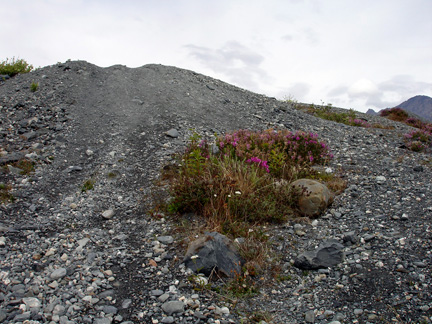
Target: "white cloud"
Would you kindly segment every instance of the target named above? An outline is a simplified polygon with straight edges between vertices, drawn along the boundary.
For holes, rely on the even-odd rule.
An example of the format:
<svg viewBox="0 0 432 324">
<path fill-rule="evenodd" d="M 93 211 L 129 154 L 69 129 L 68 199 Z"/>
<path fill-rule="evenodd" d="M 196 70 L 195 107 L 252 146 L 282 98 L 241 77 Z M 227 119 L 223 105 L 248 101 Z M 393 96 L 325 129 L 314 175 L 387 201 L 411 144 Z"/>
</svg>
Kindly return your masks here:
<svg viewBox="0 0 432 324">
<path fill-rule="evenodd" d="M 323 101 L 366 111 L 369 105 L 382 105 L 400 98 L 401 102 L 417 94 L 432 95 L 430 77 L 432 73 L 432 43 L 429 38 L 432 33 L 432 0 L 380 0 L 347 1 L 331 0 L 322 1 L 278 0 L 239 1 L 222 0 L 215 2 L 196 0 L 128 0 L 122 1 L 104 0 L 26 0 L 14 1 L 0 0 L 2 11 L 9 13 L 2 16 L 2 24 L 8 27 L 0 29 L 3 58 L 20 56 L 36 66 L 44 66 L 68 59 L 82 59 L 101 66 L 120 64 L 135 67 L 150 63 L 172 65 L 197 71 L 267 95 L 281 97 L 292 94 L 302 101 L 319 103 Z"/>
<path fill-rule="evenodd" d="M 259 80 L 268 79 L 267 73 L 259 67 L 264 60 L 264 57 L 260 54 L 235 41 L 229 41 L 220 48 L 214 49 L 190 44 L 184 46 L 189 52 L 190 56 L 194 57 L 202 66 L 211 70 L 215 73 L 223 75 L 224 77 L 237 85 L 251 89 L 259 90 Z"/>
<path fill-rule="evenodd" d="M 367 79 L 362 79 L 358 80 L 348 88 L 348 94 L 353 97 L 368 97 L 368 96 L 376 94 L 378 90 L 377 86 L 371 81 Z"/>
</svg>

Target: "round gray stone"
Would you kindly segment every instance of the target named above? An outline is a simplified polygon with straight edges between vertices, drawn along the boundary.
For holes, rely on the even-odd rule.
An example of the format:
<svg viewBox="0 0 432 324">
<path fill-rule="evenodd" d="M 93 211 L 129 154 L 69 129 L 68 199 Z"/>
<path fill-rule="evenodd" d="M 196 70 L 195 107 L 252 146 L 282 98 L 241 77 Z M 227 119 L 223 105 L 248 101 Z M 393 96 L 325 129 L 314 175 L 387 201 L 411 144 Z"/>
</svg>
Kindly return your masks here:
<svg viewBox="0 0 432 324">
<path fill-rule="evenodd" d="M 174 313 L 180 313 L 184 311 L 184 303 L 180 301 L 168 301 L 161 305 L 163 311 L 169 315 L 173 314 Z"/>
<path fill-rule="evenodd" d="M 66 274 L 67 272 L 66 268 L 60 268 L 55 270 L 50 274 L 51 279 L 55 280 L 63 278 Z"/>
</svg>

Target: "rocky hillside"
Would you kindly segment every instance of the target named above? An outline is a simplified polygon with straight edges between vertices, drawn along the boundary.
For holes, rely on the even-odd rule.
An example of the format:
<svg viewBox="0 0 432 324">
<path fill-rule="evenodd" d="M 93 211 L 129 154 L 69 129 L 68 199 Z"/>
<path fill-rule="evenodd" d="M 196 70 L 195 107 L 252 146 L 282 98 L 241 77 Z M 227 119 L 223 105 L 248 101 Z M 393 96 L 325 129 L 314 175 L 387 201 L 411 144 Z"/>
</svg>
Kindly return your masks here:
<svg viewBox="0 0 432 324">
<path fill-rule="evenodd" d="M 132 69 L 120 65 L 104 68 L 80 61 L 53 65 L 0 82 L 0 180 L 2 191 L 15 198 L 0 205 L 0 323 L 259 323 L 432 323 L 432 162 L 430 154 L 416 153 L 404 149 L 402 135 L 411 128 L 380 117 L 357 113 L 358 117 L 389 128 L 358 128 L 323 120 L 294 109 L 291 104 L 246 91 L 217 80 L 189 71 L 161 65 L 149 65 Z M 330 146 L 335 157 L 329 167 L 347 181 L 347 189 L 335 199 L 328 211 L 315 220 L 292 221 L 282 225 L 270 224 L 266 227 L 274 257 L 268 260 L 278 272 L 255 278 L 264 281 L 259 290 L 247 297 L 224 296 L 206 287 L 196 290 L 182 261 L 187 248 L 179 227 L 179 220 L 150 216 L 144 207 L 144 197 L 148 196 L 161 167 L 172 160 L 172 154 L 182 149 L 193 130 L 208 137 L 243 128 L 258 130 L 271 128 L 314 132 Z M 306 272 L 295 266 L 295 257 L 318 246 L 331 239 L 343 246 L 345 258 L 335 266 Z M 24 172 L 23 160 L 35 162 L 35 171 Z M 32 83 L 39 84 L 35 92 L 30 89 Z"/>
</svg>

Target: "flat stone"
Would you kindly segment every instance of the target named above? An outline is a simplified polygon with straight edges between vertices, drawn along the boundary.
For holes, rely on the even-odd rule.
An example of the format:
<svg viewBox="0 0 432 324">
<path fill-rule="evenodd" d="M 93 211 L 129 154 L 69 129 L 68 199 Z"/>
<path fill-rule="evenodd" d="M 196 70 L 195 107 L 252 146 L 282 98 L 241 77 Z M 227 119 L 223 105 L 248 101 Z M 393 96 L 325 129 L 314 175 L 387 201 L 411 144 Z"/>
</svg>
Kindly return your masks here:
<svg viewBox="0 0 432 324">
<path fill-rule="evenodd" d="M 175 129 L 171 129 L 165 133 L 168 136 L 172 138 L 177 138 L 179 136 L 179 132 Z"/>
<path fill-rule="evenodd" d="M 313 310 L 310 310 L 305 313 L 305 322 L 308 323 L 314 323 L 315 321 L 315 314 Z"/>
<path fill-rule="evenodd" d="M 161 307 L 163 311 L 169 315 L 173 314 L 174 313 L 180 313 L 184 311 L 184 303 L 180 301 L 168 301 L 168 302 L 163 303 Z"/>
<path fill-rule="evenodd" d="M 105 305 L 102 307 L 102 311 L 107 314 L 116 314 L 118 311 L 118 309 L 114 306 Z"/>
<path fill-rule="evenodd" d="M 36 308 L 41 307 L 41 303 L 39 299 L 34 297 L 26 297 L 22 300 L 26 306 L 30 307 L 31 308 Z"/>
<path fill-rule="evenodd" d="M 167 324 L 171 323 L 174 323 L 175 319 L 174 321 L 174 317 L 170 316 L 166 316 L 168 317 L 164 317 L 161 322 L 162 323 L 169 323 Z"/>
<path fill-rule="evenodd" d="M 0 164 L 5 164 L 17 162 L 25 157 L 25 155 L 21 153 L 19 153 L 13 152 L 15 153 L 10 153 L 4 156 L 1 156 L 0 159 Z"/>
<path fill-rule="evenodd" d="M 164 302 L 169 298 L 169 294 L 167 293 L 164 294 L 158 297 L 159 301 Z"/>
<path fill-rule="evenodd" d="M 37 133 L 33 131 L 26 133 L 22 135 L 21 135 L 24 139 L 29 140 L 33 139 L 37 137 Z"/>
<path fill-rule="evenodd" d="M 314 250 L 305 252 L 301 254 L 295 259 L 294 266 L 301 269 L 310 270 L 332 267 L 342 262 L 344 258 L 344 254 L 343 250 L 344 246 L 337 241 L 332 239 L 329 239 L 320 244 L 318 248 Z"/>
<path fill-rule="evenodd" d="M 25 171 L 22 169 L 18 168 L 11 165 L 8 165 L 8 169 L 11 174 L 19 175 L 23 173 Z"/>
<path fill-rule="evenodd" d="M 102 214 L 102 217 L 106 219 L 111 219 L 114 215 L 115 214 L 114 210 L 110 209 L 109 210 L 105 210 Z"/>
<path fill-rule="evenodd" d="M 132 303 L 132 300 L 130 299 L 125 299 L 122 303 L 121 307 L 122 309 L 126 309 L 130 307 Z"/>
<path fill-rule="evenodd" d="M 387 178 L 386 180 L 386 177 L 382 176 L 378 176 L 377 175 L 376 180 L 378 183 L 382 183 L 386 182 Z"/>
<path fill-rule="evenodd" d="M 169 244 L 173 243 L 174 240 L 172 236 L 160 236 L 158 237 L 157 238 L 157 239 L 160 243 L 165 244 Z"/>
<path fill-rule="evenodd" d="M 158 290 L 153 290 L 150 292 L 151 296 L 160 296 L 165 292 L 162 290 L 156 289 Z"/>
<path fill-rule="evenodd" d="M 84 238 L 77 241 L 79 247 L 83 248 L 90 240 L 89 238 Z"/>
<path fill-rule="evenodd" d="M 112 323 L 112 319 L 110 318 L 98 318 L 94 320 L 93 324 L 110 324 Z"/>
<path fill-rule="evenodd" d="M 30 319 L 31 313 L 32 312 L 29 311 L 25 312 L 21 313 L 23 314 L 19 314 L 14 317 L 14 321 L 17 322 L 22 322 L 26 320 Z"/>
<path fill-rule="evenodd" d="M 0 310 L 0 323 L 1 323 L 7 318 L 7 314 L 5 310 L 1 309 Z"/>
<path fill-rule="evenodd" d="M 51 279 L 55 280 L 63 278 L 67 273 L 67 272 L 66 268 L 60 268 L 53 271 L 50 276 Z"/>
</svg>

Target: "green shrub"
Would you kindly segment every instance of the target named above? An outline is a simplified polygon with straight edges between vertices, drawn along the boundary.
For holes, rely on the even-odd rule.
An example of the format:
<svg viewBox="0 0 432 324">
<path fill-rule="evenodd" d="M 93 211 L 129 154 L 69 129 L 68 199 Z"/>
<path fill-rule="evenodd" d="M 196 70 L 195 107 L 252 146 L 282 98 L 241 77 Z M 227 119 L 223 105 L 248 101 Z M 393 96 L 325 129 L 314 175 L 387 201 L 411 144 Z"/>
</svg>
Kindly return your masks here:
<svg viewBox="0 0 432 324">
<path fill-rule="evenodd" d="M 17 59 L 13 58 L 11 59 L 5 58 L 7 59 L 1 62 L 0 63 L 0 74 L 7 75 L 11 77 L 16 75 L 17 74 L 22 73 L 26 73 L 30 72 L 34 69 L 33 66 L 26 62 L 25 60 L 21 59 Z"/>
<path fill-rule="evenodd" d="M 354 111 L 352 110 L 346 113 L 344 112 L 339 113 L 331 111 L 331 106 L 326 106 L 319 108 L 315 108 L 313 115 L 314 115 L 320 118 L 340 123 L 349 124 L 351 120 L 355 119 L 356 116 Z"/>
<path fill-rule="evenodd" d="M 364 120 L 356 118 L 356 114 L 354 110 L 351 109 L 347 112 L 340 112 L 340 113 L 332 111 L 332 105 L 330 104 L 323 106 L 316 106 L 312 104 L 307 107 L 299 106 L 301 110 L 307 113 L 323 119 L 345 124 L 351 126 L 359 127 L 363 127 L 367 128 L 372 126 Z"/>
<path fill-rule="evenodd" d="M 31 87 L 30 85 L 30 89 L 32 92 L 36 92 L 38 90 L 39 86 L 39 84 L 35 82 L 32 82 Z"/>
<path fill-rule="evenodd" d="M 15 199 L 11 193 L 12 186 L 11 185 L 0 182 L 0 204 L 5 204 L 9 202 L 13 202 Z"/>
<path fill-rule="evenodd" d="M 212 229 L 217 230 L 227 229 L 227 224 L 242 222 L 256 223 L 284 221 L 295 216 L 296 201 L 299 193 L 286 184 L 311 172 L 310 167 L 316 163 L 325 163 L 333 157 L 325 143 L 318 141 L 317 135 L 311 133 L 267 130 L 262 132 L 254 132 L 246 130 L 242 130 L 217 138 L 219 152 L 212 155 L 210 145 L 195 134 L 185 152 L 178 155 L 178 165 L 177 169 L 167 168 L 163 175 L 167 180 L 172 198 L 167 205 L 167 211 L 181 214 L 191 212 L 204 216 Z"/>
<path fill-rule="evenodd" d="M 94 188 L 95 180 L 93 179 L 89 179 L 85 181 L 82 186 L 81 189 L 82 192 L 86 192 L 93 189 Z"/>
</svg>

